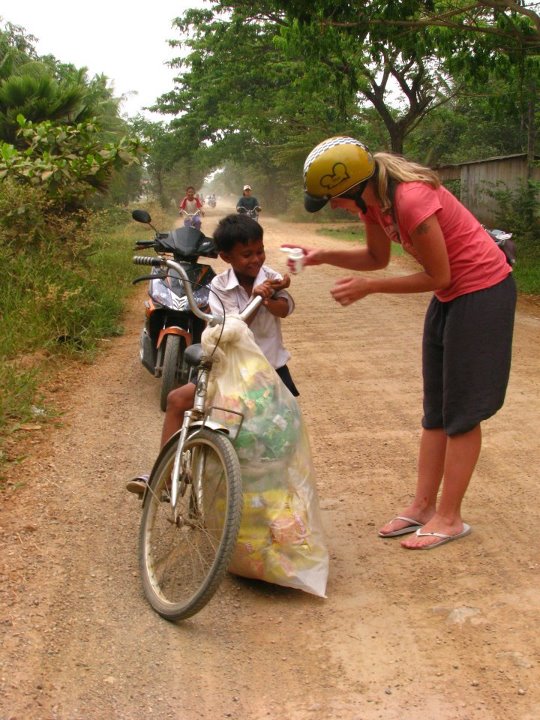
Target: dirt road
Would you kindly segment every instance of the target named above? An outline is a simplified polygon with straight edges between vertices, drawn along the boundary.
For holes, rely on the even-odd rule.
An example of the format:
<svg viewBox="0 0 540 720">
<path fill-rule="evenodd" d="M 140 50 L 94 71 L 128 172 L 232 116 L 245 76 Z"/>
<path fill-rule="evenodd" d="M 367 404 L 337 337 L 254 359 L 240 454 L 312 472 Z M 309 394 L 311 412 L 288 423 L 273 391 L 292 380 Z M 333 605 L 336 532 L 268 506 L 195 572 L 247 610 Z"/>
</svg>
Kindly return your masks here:
<svg viewBox="0 0 540 720">
<path fill-rule="evenodd" d="M 64 412 L 58 427 L 32 425 L 19 433 L 21 461 L 13 470 L 3 499 L 2 536 L 0 720 L 216 720 L 220 718 L 310 720 L 536 720 L 540 715 L 540 604 L 539 481 L 540 308 L 520 301 L 516 328 L 513 370 L 505 408 L 484 426 L 484 450 L 465 503 L 465 519 L 474 527 L 471 536 L 429 552 L 401 550 L 398 540 L 379 540 L 376 529 L 407 503 L 414 481 L 421 406 L 420 335 L 427 296 L 374 296 L 345 309 L 333 303 L 328 291 L 342 271 L 324 266 L 307 270 L 292 280 L 297 311 L 283 323 L 286 342 L 293 355 L 290 367 L 301 393 L 300 401 L 309 430 L 331 563 L 327 599 L 231 577 L 206 609 L 181 625 L 170 624 L 156 616 L 143 597 L 137 567 L 138 500 L 123 489 L 127 477 L 150 467 L 158 448 L 162 416 L 158 408 L 159 384 L 139 365 L 137 344 L 142 318 L 143 287 L 126 310 L 124 336 L 107 343 L 95 365 L 71 368 L 63 381 L 50 389 Z M 311 225 L 292 225 L 262 216 L 269 264 L 284 270 L 284 255 L 277 250 L 281 242 L 339 244 L 316 236 Z M 206 217 L 204 229 L 210 233 L 215 219 Z"/>
</svg>

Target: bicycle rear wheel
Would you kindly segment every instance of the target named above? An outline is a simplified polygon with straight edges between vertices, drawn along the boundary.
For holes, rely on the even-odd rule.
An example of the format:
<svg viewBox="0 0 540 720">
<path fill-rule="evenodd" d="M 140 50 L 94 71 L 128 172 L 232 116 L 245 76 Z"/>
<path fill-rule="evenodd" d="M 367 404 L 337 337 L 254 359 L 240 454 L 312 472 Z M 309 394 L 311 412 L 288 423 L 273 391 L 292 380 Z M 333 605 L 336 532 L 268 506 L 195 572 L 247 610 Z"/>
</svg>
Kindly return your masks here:
<svg viewBox="0 0 540 720">
<path fill-rule="evenodd" d="M 230 440 L 223 434 L 204 428 L 187 439 L 184 449 L 185 468 L 180 480 L 176 519 L 170 502 L 168 489 L 178 443 L 172 444 L 165 452 L 149 486 L 142 513 L 139 541 L 139 561 L 145 595 L 156 612 L 166 619 L 177 620 L 188 618 L 202 609 L 215 593 L 228 567 L 236 542 L 241 519 L 242 505 L 241 473 L 236 453 Z"/>
</svg>

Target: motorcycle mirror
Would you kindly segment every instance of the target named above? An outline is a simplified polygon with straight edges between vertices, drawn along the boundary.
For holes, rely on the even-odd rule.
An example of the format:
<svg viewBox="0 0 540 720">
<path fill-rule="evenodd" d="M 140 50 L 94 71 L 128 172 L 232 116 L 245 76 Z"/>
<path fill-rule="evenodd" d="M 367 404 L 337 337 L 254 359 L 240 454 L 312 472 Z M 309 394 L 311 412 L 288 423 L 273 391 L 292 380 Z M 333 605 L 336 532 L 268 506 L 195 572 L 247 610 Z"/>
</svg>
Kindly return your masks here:
<svg viewBox="0 0 540 720">
<path fill-rule="evenodd" d="M 132 212 L 132 217 L 135 221 L 146 224 L 151 224 L 151 217 L 148 212 L 144 210 L 139 210 L 137 209 Z"/>
</svg>

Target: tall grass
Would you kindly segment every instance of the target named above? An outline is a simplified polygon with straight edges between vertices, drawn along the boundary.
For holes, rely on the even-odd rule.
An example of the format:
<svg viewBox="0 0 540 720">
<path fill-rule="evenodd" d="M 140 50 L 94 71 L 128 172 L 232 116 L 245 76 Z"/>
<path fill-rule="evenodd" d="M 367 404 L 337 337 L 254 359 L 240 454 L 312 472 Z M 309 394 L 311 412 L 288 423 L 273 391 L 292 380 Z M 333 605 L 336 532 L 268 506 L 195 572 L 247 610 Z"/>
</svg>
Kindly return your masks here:
<svg viewBox="0 0 540 720">
<path fill-rule="evenodd" d="M 0 433 L 4 438 L 39 413 L 51 413 L 50 408 L 44 408 L 39 388 L 57 371 L 63 359 L 76 358 L 84 362 L 94 358 L 102 339 L 122 334 L 122 315 L 126 299 L 133 292 L 132 279 L 138 274 L 132 263 L 134 239 L 151 239 L 152 231 L 134 222 L 128 209 L 96 213 L 85 226 L 85 238 L 78 250 L 60 246 L 54 237 L 42 238 L 35 244 L 18 245 L 0 229 L 0 265 L 3 277 L 0 286 L 0 310 L 1 332 L 0 355 Z M 153 220 L 157 227 L 166 231 L 173 225 L 173 218 L 153 209 Z"/>
</svg>

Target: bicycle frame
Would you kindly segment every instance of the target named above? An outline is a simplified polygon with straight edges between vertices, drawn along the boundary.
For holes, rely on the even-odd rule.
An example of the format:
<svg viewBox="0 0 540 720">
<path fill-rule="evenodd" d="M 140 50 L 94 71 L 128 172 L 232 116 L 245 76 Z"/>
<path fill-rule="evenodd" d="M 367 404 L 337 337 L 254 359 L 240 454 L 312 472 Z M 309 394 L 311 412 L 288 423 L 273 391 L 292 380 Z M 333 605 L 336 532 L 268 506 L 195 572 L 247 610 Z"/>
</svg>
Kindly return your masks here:
<svg viewBox="0 0 540 720">
<path fill-rule="evenodd" d="M 199 208 L 195 213 L 188 213 L 186 210 L 182 209 L 180 211 L 180 215 L 184 217 L 184 225 L 190 227 L 195 227 L 199 230 L 202 222 L 202 216 Z"/>
<path fill-rule="evenodd" d="M 208 383 L 213 363 L 211 356 L 202 356 L 198 364 L 199 370 L 193 408 L 185 413 L 183 423 L 179 433 L 179 438 L 171 477 L 170 500 L 175 522 L 177 518 L 177 503 L 180 487 L 179 481 L 184 469 L 184 447 L 187 438 L 195 431 L 205 427 L 229 435 L 229 429 L 222 425 L 209 419 L 209 409 L 207 405 L 207 395 Z M 146 264 L 174 270 L 181 279 L 190 308 L 195 315 L 212 326 L 225 324 L 225 316 L 214 315 L 203 311 L 199 308 L 194 298 L 189 277 L 183 267 L 173 260 L 160 256 L 156 257 L 134 256 L 133 261 L 137 264 Z M 241 320 L 246 321 L 260 305 L 263 298 L 256 295 L 239 315 Z M 244 416 L 232 410 L 226 411 L 240 416 L 240 426 Z M 143 505 L 146 498 L 147 490 L 143 499 Z"/>
</svg>

